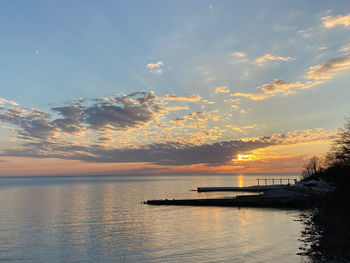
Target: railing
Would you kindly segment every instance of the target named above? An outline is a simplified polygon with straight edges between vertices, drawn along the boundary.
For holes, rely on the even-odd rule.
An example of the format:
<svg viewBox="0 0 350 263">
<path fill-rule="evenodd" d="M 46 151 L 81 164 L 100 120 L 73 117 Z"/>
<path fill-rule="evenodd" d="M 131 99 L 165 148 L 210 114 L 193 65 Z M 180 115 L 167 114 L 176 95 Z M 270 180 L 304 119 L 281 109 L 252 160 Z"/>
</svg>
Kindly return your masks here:
<svg viewBox="0 0 350 263">
<path fill-rule="evenodd" d="M 266 183 L 263 185 L 269 185 L 267 184 L 270 180 L 272 183 L 272 185 L 275 185 L 275 181 L 281 183 L 278 185 L 283 185 L 283 182 L 286 181 L 288 182 L 284 184 L 286 185 L 290 185 L 290 182 L 294 182 L 294 183 L 298 180 L 296 179 L 289 179 L 291 178 L 285 179 L 287 178 L 273 179 L 266 178 L 264 179 L 257 179 L 258 183 L 258 186 L 260 186 L 260 181 L 262 181 Z"/>
</svg>

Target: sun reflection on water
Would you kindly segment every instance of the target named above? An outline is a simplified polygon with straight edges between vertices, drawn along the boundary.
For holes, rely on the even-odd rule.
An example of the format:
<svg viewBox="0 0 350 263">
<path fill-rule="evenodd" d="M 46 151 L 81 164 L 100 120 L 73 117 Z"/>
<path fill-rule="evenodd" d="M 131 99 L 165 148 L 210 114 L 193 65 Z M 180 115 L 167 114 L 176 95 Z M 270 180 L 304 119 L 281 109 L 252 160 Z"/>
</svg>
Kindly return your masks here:
<svg viewBox="0 0 350 263">
<path fill-rule="evenodd" d="M 238 187 L 243 187 L 244 185 L 244 176 L 242 175 L 238 175 L 237 178 L 237 183 Z"/>
</svg>

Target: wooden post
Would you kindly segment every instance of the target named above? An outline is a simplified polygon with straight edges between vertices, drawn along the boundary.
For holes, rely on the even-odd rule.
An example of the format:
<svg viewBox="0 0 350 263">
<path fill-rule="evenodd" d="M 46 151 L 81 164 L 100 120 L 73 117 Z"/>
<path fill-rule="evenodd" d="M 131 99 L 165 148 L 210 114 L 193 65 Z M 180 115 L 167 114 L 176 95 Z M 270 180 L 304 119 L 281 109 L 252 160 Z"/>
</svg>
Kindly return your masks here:
<svg viewBox="0 0 350 263">
<path fill-rule="evenodd" d="M 267 184 L 267 179 L 265 177 L 265 187 Z"/>
<path fill-rule="evenodd" d="M 273 184 L 274 186 L 274 179 L 272 179 Z"/>
<path fill-rule="evenodd" d="M 282 186 L 282 179 L 280 179 L 280 183 Z"/>
<path fill-rule="evenodd" d="M 290 184 L 290 179 L 288 177 L 288 184 Z"/>
<path fill-rule="evenodd" d="M 259 185 L 259 180 L 261 179 L 257 179 L 258 183 L 258 187 Z"/>
</svg>

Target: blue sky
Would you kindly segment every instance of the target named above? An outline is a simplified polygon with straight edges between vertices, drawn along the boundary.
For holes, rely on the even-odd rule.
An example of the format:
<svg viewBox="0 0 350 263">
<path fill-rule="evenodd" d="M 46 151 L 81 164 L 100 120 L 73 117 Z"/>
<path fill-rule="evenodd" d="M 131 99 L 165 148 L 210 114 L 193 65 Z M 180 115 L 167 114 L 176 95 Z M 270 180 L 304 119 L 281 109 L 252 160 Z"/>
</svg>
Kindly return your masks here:
<svg viewBox="0 0 350 263">
<path fill-rule="evenodd" d="M 350 51 L 350 1 L 344 1 L 218 1 L 2 1 L 0 11 L 0 32 L 2 36 L 0 55 L 0 97 L 12 103 L 2 103 L 0 137 L 3 162 L 10 166 L 9 159 L 19 161 L 29 157 L 39 164 L 44 159 L 73 161 L 92 164 L 102 162 L 106 156 L 91 150 L 93 148 L 124 151 L 136 148 L 141 151 L 158 144 L 181 143 L 181 150 L 237 140 L 253 141 L 275 136 L 298 137 L 287 145 L 302 143 L 299 137 L 307 137 L 314 143 L 317 136 L 320 145 L 313 152 L 301 147 L 299 153 L 288 157 L 295 159 L 288 172 L 296 169 L 311 154 L 321 155 L 330 139 L 349 113 Z M 230 167 L 224 171 L 244 171 L 248 164 L 228 163 L 238 153 L 254 155 L 251 151 L 261 149 L 256 146 L 219 152 L 233 156 L 217 160 L 195 161 L 191 165 Z M 146 163 L 150 165 L 165 165 L 162 171 L 184 166 L 184 162 L 169 162 L 121 157 L 110 159 L 109 163 Z M 79 153 L 66 156 L 60 148 L 53 156 L 53 141 L 64 147 L 81 146 Z M 82 111 L 73 124 L 72 112 L 66 113 L 70 105 Z M 273 140 L 266 148 L 287 143 Z M 265 171 L 278 170 L 273 162 Z M 105 107 L 117 106 L 112 115 Z M 99 157 L 93 160 L 85 157 L 92 154 Z M 37 151 L 45 143 L 47 150 Z M 110 143 L 101 143 L 108 137 Z M 117 165 L 111 171 L 119 172 Z M 129 97 L 121 96 L 141 92 Z M 86 99 L 77 103 L 78 98 Z"/>
</svg>

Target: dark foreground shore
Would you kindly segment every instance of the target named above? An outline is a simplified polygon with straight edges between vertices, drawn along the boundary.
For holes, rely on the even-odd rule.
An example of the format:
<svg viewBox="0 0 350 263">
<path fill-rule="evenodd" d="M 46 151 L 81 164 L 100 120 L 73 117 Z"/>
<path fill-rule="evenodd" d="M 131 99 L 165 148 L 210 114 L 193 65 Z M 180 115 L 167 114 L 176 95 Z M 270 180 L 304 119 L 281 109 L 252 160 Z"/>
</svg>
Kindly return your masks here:
<svg viewBox="0 0 350 263">
<path fill-rule="evenodd" d="M 304 255 L 310 258 L 311 262 L 338 262 L 336 263 L 350 262 L 350 212 L 349 203 L 344 200 L 340 201 L 337 196 L 331 196 L 326 202 L 319 204 L 317 208 L 302 215 L 301 221 L 305 224 L 305 229 L 302 233 L 302 237 L 301 240 L 305 242 L 305 248 L 300 248 L 301 252 L 298 254 Z"/>
</svg>

